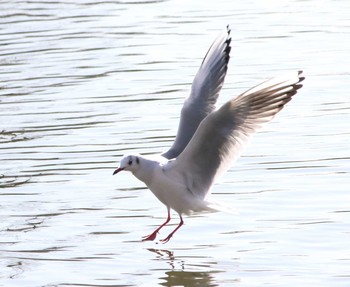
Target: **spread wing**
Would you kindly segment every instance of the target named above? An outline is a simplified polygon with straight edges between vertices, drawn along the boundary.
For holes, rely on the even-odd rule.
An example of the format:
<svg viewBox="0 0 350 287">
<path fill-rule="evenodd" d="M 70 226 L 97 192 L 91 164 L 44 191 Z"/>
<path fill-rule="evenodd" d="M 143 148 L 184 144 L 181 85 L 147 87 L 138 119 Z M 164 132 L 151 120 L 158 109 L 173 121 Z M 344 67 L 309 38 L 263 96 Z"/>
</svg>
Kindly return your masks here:
<svg viewBox="0 0 350 287">
<path fill-rule="evenodd" d="M 183 108 L 182 107 L 179 126 L 176 138 L 171 148 L 166 152 L 161 155 L 169 159 L 176 158 L 185 148 L 191 139 L 197 128 L 202 120 L 215 109 L 215 104 L 224 81 L 226 75 L 228 62 L 229 62 L 229 54 L 231 49 L 230 44 L 231 41 L 229 28 L 227 26 L 227 30 L 218 36 L 209 49 L 193 81 L 190 95 L 185 101 Z"/>
<path fill-rule="evenodd" d="M 205 197 L 214 181 L 218 176 L 227 170 L 232 162 L 239 157 L 249 138 L 264 124 L 271 120 L 297 92 L 298 89 L 302 87 L 301 83 L 304 79 L 300 72 L 293 72 L 284 76 L 269 80 L 253 88 L 224 104 L 221 108 L 207 116 L 201 123 L 189 144 L 176 160 L 173 161 L 166 172 L 172 173 L 176 176 L 184 177 L 188 189 L 196 196 L 203 199 Z"/>
</svg>

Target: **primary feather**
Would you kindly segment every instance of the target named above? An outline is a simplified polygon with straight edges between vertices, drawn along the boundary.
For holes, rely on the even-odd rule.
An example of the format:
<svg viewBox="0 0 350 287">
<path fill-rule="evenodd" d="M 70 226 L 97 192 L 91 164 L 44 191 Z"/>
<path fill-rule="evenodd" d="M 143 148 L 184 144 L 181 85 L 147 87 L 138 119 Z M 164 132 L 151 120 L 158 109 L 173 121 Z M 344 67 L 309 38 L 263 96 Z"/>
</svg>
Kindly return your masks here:
<svg viewBox="0 0 350 287">
<path fill-rule="evenodd" d="M 210 47 L 193 81 L 190 96 L 186 99 L 181 112 L 180 121 L 177 134 L 173 145 L 168 151 L 162 154 L 165 158 L 170 159 L 175 158 L 184 150 L 202 120 L 215 109 L 215 105 L 221 89 L 223 85 L 227 70 L 227 66 L 230 58 L 229 54 L 231 49 L 230 45 L 231 41 L 230 34 L 230 30 L 227 26 L 227 30 L 220 34 Z"/>
<path fill-rule="evenodd" d="M 185 178 L 189 189 L 194 194 L 203 199 L 208 192 L 215 179 L 228 169 L 232 162 L 239 157 L 244 147 L 251 136 L 254 133 L 265 123 L 271 120 L 284 106 L 292 97 L 302 85 L 301 84 L 304 78 L 300 72 L 293 72 L 281 77 L 275 78 L 258 85 L 237 97 L 229 101 L 216 111 L 207 116 L 202 122 L 188 145 L 175 161 L 173 161 L 167 170 L 168 174 L 177 173 L 182 173 Z"/>
</svg>

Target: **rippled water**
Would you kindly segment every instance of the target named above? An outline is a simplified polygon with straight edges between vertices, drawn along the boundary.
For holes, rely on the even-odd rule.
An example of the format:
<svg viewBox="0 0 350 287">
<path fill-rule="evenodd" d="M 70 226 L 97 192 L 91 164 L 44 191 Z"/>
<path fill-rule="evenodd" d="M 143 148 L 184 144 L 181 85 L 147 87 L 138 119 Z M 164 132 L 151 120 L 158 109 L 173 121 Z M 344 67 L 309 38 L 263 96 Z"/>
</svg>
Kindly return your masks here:
<svg viewBox="0 0 350 287">
<path fill-rule="evenodd" d="M 3 1 L 0 5 L 0 133 L 1 179 L 0 188 L 0 286 L 324 286 L 350 286 L 350 160 L 349 42 L 350 30 L 349 1 L 211 1 L 96 1 Z M 229 23 L 232 30 L 232 56 L 226 82 L 220 98 L 221 103 L 265 79 L 292 69 L 303 69 L 307 78 L 302 90 L 278 117 L 256 136 L 244 155 L 215 187 L 213 197 L 238 209 L 239 215 L 216 213 L 186 217 L 184 226 L 167 245 L 140 241 L 141 237 L 147 234 L 166 218 L 166 210 L 143 185 L 127 173 L 112 177 L 112 173 L 122 155 L 127 152 L 158 153 L 170 146 L 176 132 L 180 108 L 203 56 L 214 38 Z M 165 236 L 174 226 L 170 226 L 160 233 Z"/>
</svg>

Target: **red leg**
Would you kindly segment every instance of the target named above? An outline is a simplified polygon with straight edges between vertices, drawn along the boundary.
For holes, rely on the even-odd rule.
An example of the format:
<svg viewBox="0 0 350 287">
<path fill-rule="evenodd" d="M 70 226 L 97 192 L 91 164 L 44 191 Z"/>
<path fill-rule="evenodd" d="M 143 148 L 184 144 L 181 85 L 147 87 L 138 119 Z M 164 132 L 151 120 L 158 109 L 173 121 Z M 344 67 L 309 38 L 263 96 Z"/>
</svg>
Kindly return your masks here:
<svg viewBox="0 0 350 287">
<path fill-rule="evenodd" d="M 178 226 L 164 239 L 160 240 L 162 243 L 167 243 L 172 237 L 175 233 L 183 224 L 184 223 L 181 215 L 179 213 L 180 218 L 180 222 Z"/>
<path fill-rule="evenodd" d="M 161 225 L 151 234 L 147 236 L 144 236 L 142 240 L 145 241 L 151 240 L 152 241 L 156 238 L 157 234 L 160 230 L 162 228 L 171 220 L 170 213 L 170 208 L 167 209 L 168 213 L 168 216 L 166 221 Z"/>
</svg>

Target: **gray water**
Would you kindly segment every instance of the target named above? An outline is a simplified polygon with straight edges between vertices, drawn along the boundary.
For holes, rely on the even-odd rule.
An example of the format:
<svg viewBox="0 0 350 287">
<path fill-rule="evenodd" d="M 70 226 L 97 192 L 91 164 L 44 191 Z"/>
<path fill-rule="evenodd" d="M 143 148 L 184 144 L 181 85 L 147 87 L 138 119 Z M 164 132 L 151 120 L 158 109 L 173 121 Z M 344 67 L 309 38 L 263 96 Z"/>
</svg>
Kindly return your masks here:
<svg viewBox="0 0 350 287">
<path fill-rule="evenodd" d="M 223 1 L 85 1 L 2 1 L 0 5 L 0 176 L 0 286 L 283 286 L 350 286 L 350 85 L 350 5 L 350 1 Z M 141 241 L 142 236 L 147 235 L 166 219 L 166 209 L 145 187 L 128 173 L 112 174 L 123 154 L 130 152 L 149 154 L 164 152 L 171 144 L 176 133 L 180 110 L 193 78 L 212 40 L 228 25 L 232 28 L 232 52 L 228 74 L 220 99 L 220 104 L 264 80 L 290 70 L 305 70 L 305 85 L 294 99 L 265 129 L 257 134 L 244 154 L 213 189 L 213 198 L 237 209 L 238 214 L 214 213 L 185 217 L 185 224 L 168 244 Z M 173 214 L 173 224 L 161 231 L 160 238 L 165 237 L 178 222 L 177 214 Z"/>
</svg>

